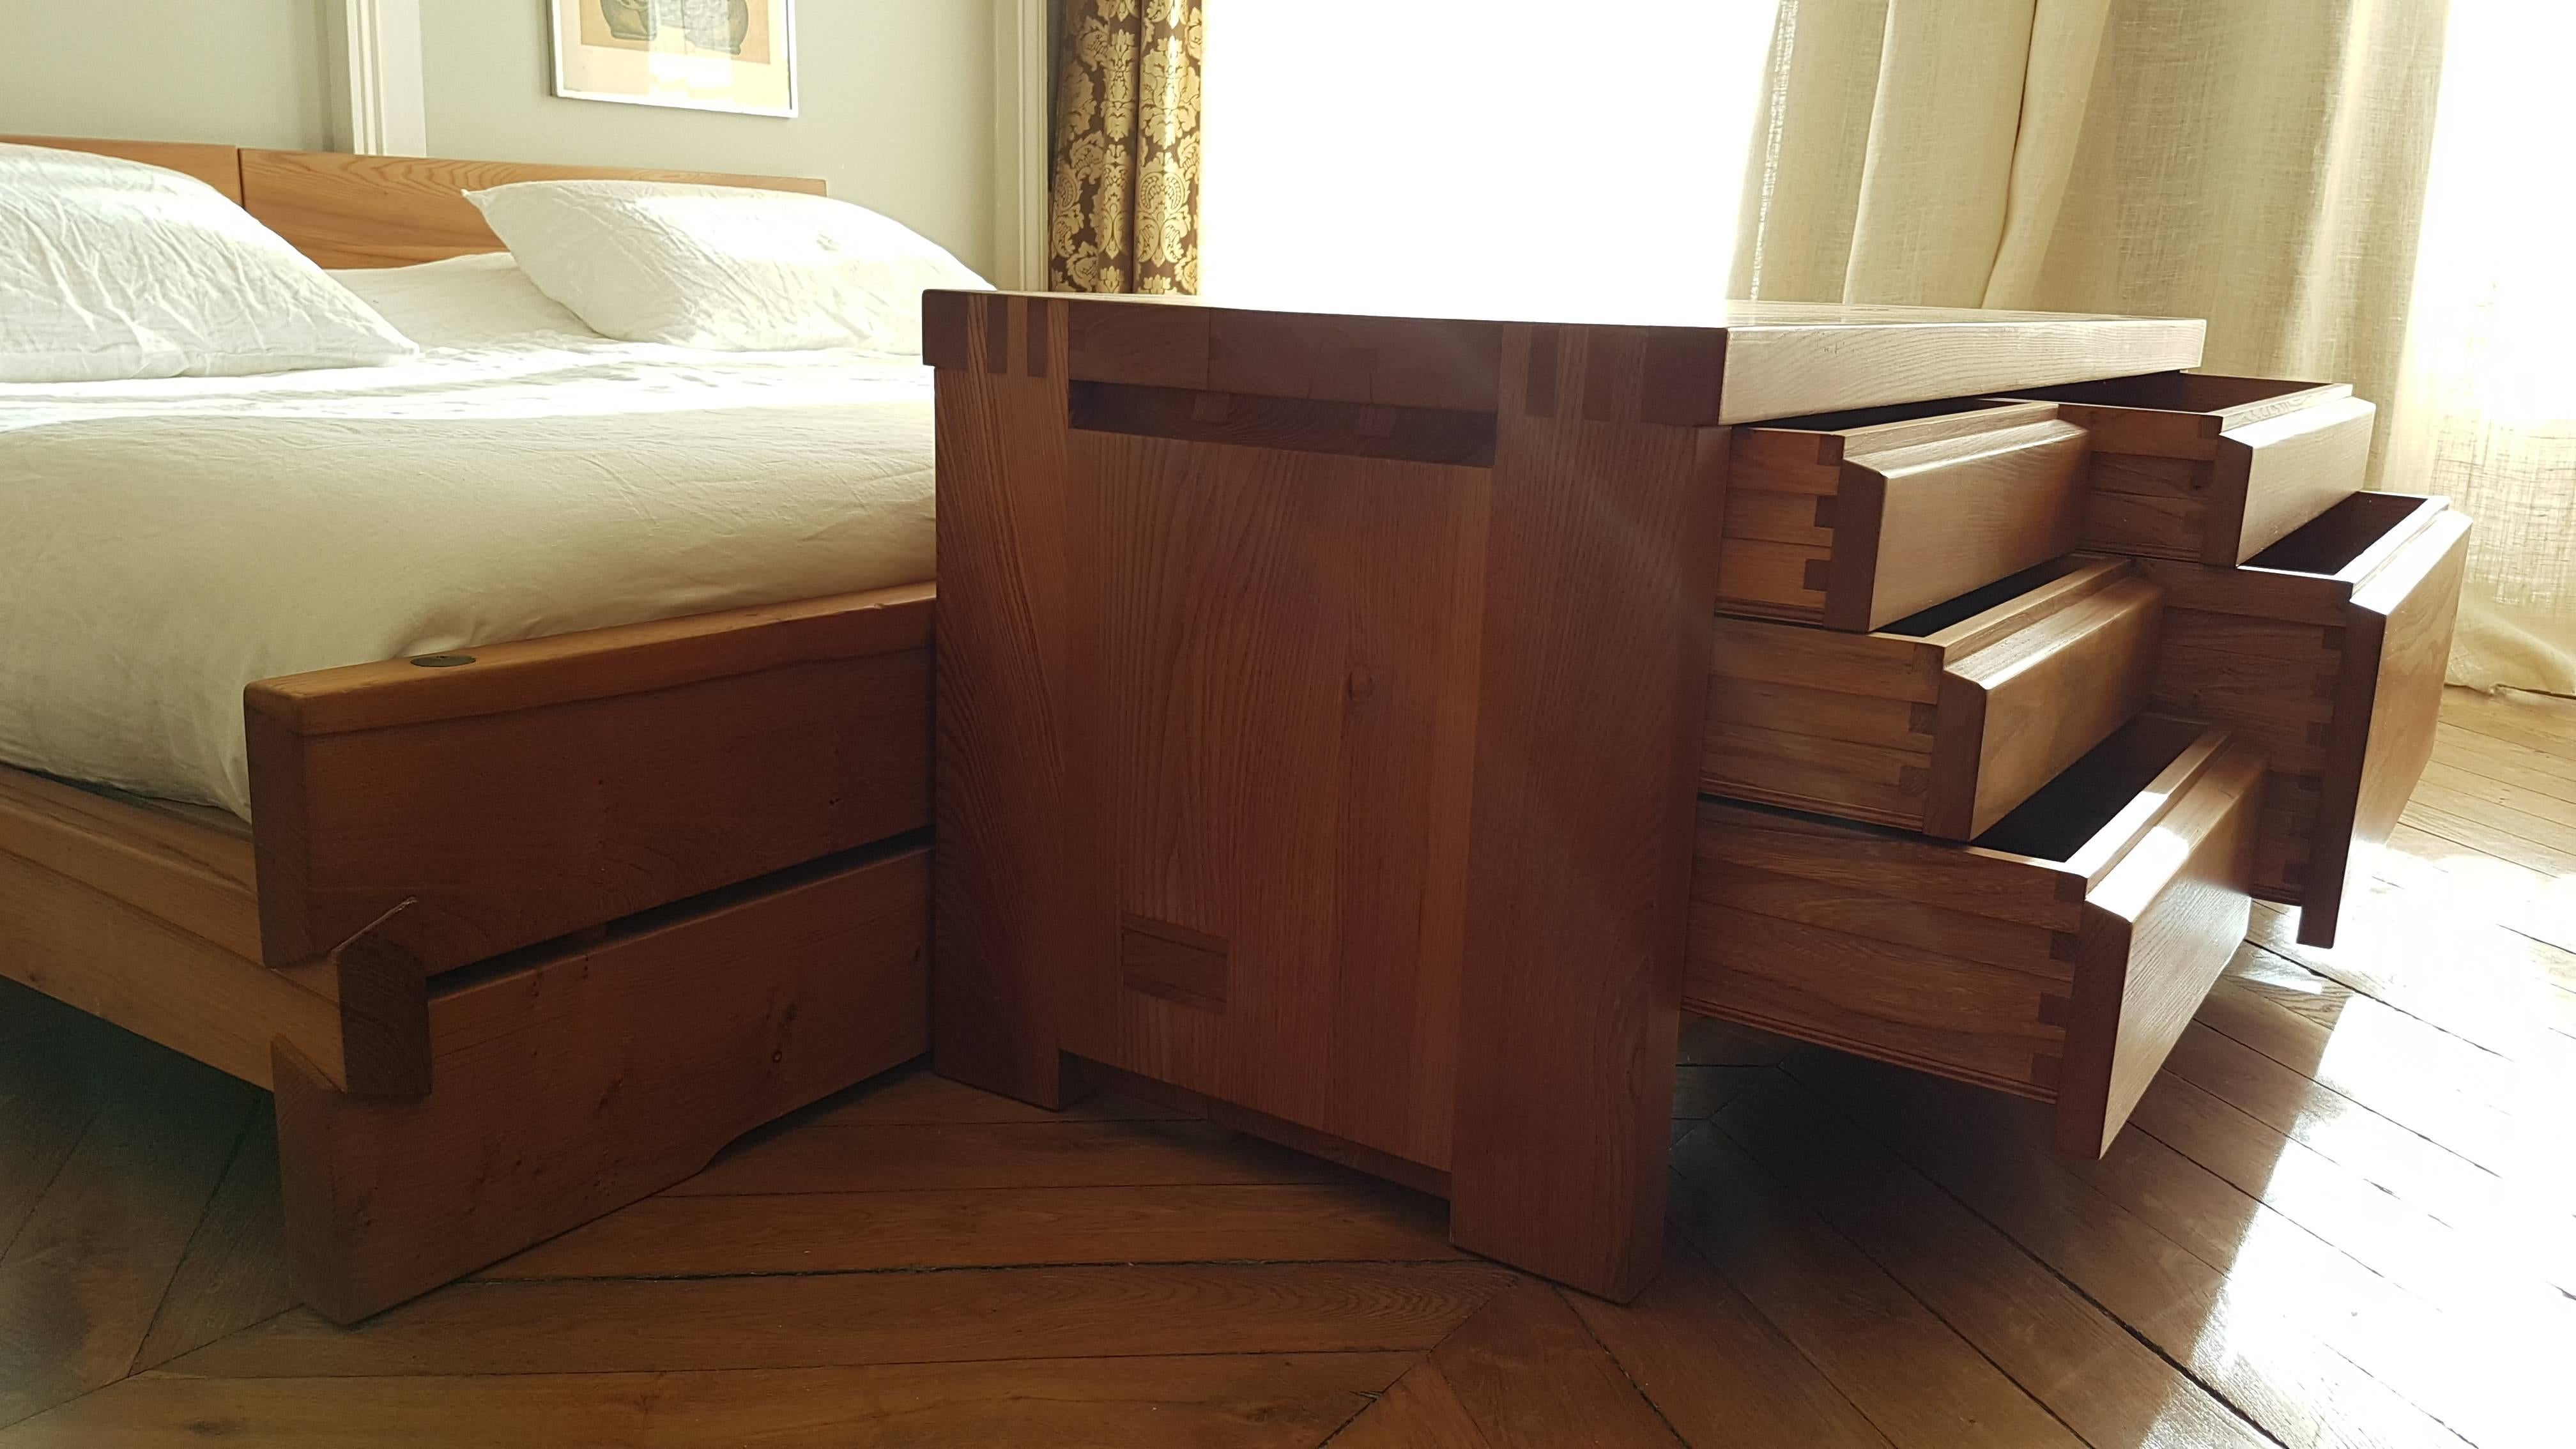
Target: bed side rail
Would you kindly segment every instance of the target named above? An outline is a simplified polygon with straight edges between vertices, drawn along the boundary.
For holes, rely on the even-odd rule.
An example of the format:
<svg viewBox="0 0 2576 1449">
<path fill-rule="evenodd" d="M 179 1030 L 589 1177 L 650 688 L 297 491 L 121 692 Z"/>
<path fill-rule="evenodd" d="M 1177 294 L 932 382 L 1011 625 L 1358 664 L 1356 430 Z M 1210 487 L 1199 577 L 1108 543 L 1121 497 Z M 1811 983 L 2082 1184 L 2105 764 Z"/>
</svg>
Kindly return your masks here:
<svg viewBox="0 0 2576 1449">
<path fill-rule="evenodd" d="M 264 680 L 246 690 L 261 954 L 274 967 L 331 954 L 398 909 L 402 952 L 430 975 L 926 825 L 929 819 L 931 586 L 925 584 L 627 626 Z"/>
</svg>

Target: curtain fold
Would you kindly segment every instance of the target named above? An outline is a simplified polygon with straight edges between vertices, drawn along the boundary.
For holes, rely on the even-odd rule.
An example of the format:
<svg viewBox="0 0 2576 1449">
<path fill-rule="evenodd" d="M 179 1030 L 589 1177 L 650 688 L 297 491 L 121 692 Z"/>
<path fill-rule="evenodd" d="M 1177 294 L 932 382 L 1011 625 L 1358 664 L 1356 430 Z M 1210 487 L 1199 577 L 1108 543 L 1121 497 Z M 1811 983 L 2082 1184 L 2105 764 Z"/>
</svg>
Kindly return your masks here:
<svg viewBox="0 0 2576 1449">
<path fill-rule="evenodd" d="M 1063 0 L 1056 87 L 1050 206 L 1050 289 L 1077 292 L 1197 292 L 1199 278 L 1200 105 L 1204 39 L 1201 0 Z"/>
<path fill-rule="evenodd" d="M 2576 372 L 2565 359 L 2576 320 L 2563 241 L 2576 217 L 2561 180 L 2532 171 L 2533 148 L 2576 131 L 2576 104 L 2557 70 L 2576 39 L 2575 7 L 2514 7 L 2418 0 L 1783 0 L 1746 176 L 1732 289 L 1738 296 L 2207 317 L 2209 370 L 2349 381 L 2382 407 L 2371 485 L 2452 495 L 2476 520 L 2454 679 L 2576 693 Z"/>
<path fill-rule="evenodd" d="M 2452 15 L 2429 194 L 2426 198 L 2405 362 L 2390 422 L 2387 472 L 2392 482 L 2452 496 L 2475 518 L 2452 679 L 2485 688 L 2503 684 L 2576 695 L 2576 343 L 2576 279 L 2567 239 L 2576 232 L 2576 196 L 2562 175 L 2534 170 L 2535 158 L 2561 159 L 2576 130 L 2576 93 L 2564 75 L 2565 57 L 2576 49 L 2576 9 L 2463 2 Z"/>
</svg>

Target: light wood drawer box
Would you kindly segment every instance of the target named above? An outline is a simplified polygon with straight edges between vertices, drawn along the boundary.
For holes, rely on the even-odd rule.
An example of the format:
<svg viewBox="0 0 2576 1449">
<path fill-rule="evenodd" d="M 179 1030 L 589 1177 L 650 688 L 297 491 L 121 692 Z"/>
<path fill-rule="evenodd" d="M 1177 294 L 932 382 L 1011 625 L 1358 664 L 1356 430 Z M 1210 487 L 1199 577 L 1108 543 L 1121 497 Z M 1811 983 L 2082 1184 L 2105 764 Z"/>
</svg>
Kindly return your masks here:
<svg viewBox="0 0 2576 1449">
<path fill-rule="evenodd" d="M 2353 397 L 2350 386 L 2175 372 L 2068 385 L 2016 395 L 2057 402 L 2061 417 L 2091 434 L 2082 547 L 2093 550 L 2175 558 L 2222 565 L 2243 562 L 2363 486 L 2375 417 L 2373 404 Z"/>
<path fill-rule="evenodd" d="M 2088 1158 L 2103 1152 L 2241 939 L 2248 924 L 2250 863 L 2265 774 L 2261 754 L 2218 728 L 2152 714 L 2130 723 L 1973 845 L 1951 845 L 1808 815 L 1713 800 L 1701 801 L 1683 1004 L 1687 1009 L 2054 1103 L 2059 1148 Z"/>
<path fill-rule="evenodd" d="M 1701 780 L 1702 790 L 1966 840 L 1986 829 L 2146 706 L 2156 655 L 2164 594 L 2127 560 L 2070 558 L 2033 569 L 1865 635 L 1768 620 L 1722 617 L 1716 621 Z"/>
<path fill-rule="evenodd" d="M 2140 567 L 2167 591 L 2168 606 L 2152 691 L 2157 706 L 2225 723 L 2268 756 L 2275 774 L 2256 859 L 2255 893 L 2302 909 L 2299 939 L 2316 947 L 2333 945 L 2348 882 L 2389 834 L 2430 757 L 2456 610 L 2469 521 L 2439 498 L 2357 492 L 2235 569 L 2142 558 Z"/>
<path fill-rule="evenodd" d="M 1848 631 L 1870 630 L 2073 550 L 2081 533 L 2085 437 L 2050 404 L 1970 399 L 1762 423 L 1734 430 L 1718 573 L 1721 611 L 1811 622 Z"/>
</svg>

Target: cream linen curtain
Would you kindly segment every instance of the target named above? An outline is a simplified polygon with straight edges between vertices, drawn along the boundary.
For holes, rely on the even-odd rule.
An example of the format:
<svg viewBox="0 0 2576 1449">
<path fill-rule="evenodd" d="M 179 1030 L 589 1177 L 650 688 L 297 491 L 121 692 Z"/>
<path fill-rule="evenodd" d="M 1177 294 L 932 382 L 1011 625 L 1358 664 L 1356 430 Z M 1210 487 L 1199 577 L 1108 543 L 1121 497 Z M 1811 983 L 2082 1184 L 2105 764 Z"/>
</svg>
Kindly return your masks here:
<svg viewBox="0 0 2576 1449">
<path fill-rule="evenodd" d="M 2576 184 L 2566 163 L 2576 143 L 2576 95 L 2565 69 L 2576 48 L 2576 3 L 2456 0 L 2453 9 L 2407 346 L 2387 453 L 2387 482 L 2454 497 L 2476 520 L 2452 675 L 2456 682 L 2576 693 L 2576 241 Z"/>
<path fill-rule="evenodd" d="M 2474 320 L 2408 328 L 2430 303 L 2452 304 L 2462 252 L 2501 244 L 2485 226 L 2425 229 L 2427 185 L 2462 187 L 2432 174 L 2448 15 L 2438 0 L 1783 0 L 1745 183 L 1732 290 L 1737 296 L 2202 316 L 2212 322 L 2205 366 L 2218 371 L 2348 380 L 2385 409 L 2373 477 L 2393 488 L 2451 493 L 2480 518 L 2455 678 L 2576 690 L 2575 455 L 2563 396 L 2554 421 L 2538 403 L 2502 432 L 2480 412 L 2497 381 L 2479 373 Z M 2418 242 L 2435 249 L 2418 293 Z M 2564 189 L 2563 179 L 2530 175 L 2524 186 Z M 2478 149 L 2445 136 L 2445 158 Z M 2453 95 L 2474 84 L 2453 68 Z"/>
</svg>

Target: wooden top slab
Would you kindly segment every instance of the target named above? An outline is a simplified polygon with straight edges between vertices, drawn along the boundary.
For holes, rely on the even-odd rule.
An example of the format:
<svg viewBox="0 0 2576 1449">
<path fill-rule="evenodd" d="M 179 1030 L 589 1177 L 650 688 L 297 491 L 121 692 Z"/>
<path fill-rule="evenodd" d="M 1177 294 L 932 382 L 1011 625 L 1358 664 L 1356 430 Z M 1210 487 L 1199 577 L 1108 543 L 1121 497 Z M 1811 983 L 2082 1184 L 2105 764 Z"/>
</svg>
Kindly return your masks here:
<svg viewBox="0 0 2576 1449">
<path fill-rule="evenodd" d="M 1703 427 L 2191 368 L 2201 360 L 2203 321 L 1977 310 L 1743 301 L 1647 318 L 1477 319 L 1322 314 L 1224 306 L 1196 298 L 1087 296 L 1050 298 L 1067 305 L 1071 379 L 1396 406 L 1486 410 L 1505 394 L 1496 377 L 1506 327 L 1632 327 L 1646 330 L 1645 420 Z M 931 293 L 925 300 L 926 353 L 934 366 L 962 366 L 967 353 L 965 293 Z"/>
</svg>

